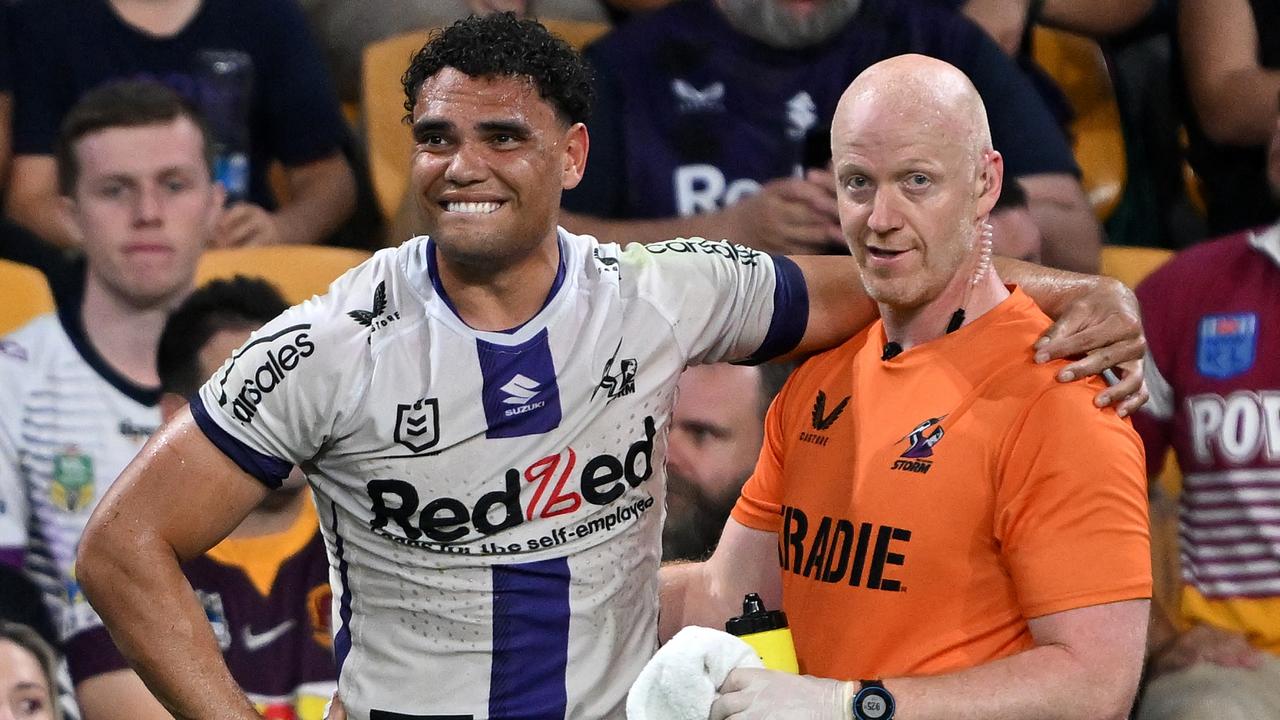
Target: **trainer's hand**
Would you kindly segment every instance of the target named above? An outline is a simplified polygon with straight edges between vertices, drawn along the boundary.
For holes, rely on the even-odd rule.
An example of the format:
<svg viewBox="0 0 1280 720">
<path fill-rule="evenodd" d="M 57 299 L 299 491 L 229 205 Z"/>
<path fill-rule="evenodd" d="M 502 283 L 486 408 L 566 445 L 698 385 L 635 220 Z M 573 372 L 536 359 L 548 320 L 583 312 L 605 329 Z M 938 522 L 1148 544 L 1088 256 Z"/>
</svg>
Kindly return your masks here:
<svg viewBox="0 0 1280 720">
<path fill-rule="evenodd" d="M 846 720 L 851 717 L 852 683 L 841 681 L 756 668 L 739 668 L 731 672 L 719 689 L 720 696 L 712 705 L 709 720 Z"/>
<path fill-rule="evenodd" d="M 806 178 L 780 178 L 767 182 L 758 193 L 742 199 L 725 210 L 728 222 L 727 237 L 736 242 L 771 253 L 792 254 L 811 254 L 835 252 L 845 247 L 840 229 L 834 184 L 826 171 L 811 171 Z"/>
<path fill-rule="evenodd" d="M 1066 382 L 1112 369 L 1119 381 L 1100 393 L 1094 400 L 1098 406 L 1116 405 L 1119 416 L 1130 415 L 1147 402 L 1149 396 L 1144 384 L 1143 359 L 1147 349 L 1136 296 L 1120 282 L 1109 278 L 1101 278 L 1097 289 L 1071 304 L 1036 344 L 1036 362 L 1041 363 L 1060 358 L 1072 358 L 1076 360 L 1059 371 L 1058 381 Z"/>
</svg>

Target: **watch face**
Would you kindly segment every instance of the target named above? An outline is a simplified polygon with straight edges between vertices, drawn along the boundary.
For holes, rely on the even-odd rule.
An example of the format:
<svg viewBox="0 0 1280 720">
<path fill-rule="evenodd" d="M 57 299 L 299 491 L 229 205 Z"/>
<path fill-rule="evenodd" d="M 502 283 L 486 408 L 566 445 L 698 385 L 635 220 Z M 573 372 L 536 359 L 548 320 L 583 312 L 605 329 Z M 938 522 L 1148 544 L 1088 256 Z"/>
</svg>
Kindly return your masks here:
<svg viewBox="0 0 1280 720">
<path fill-rule="evenodd" d="M 868 720 L 887 720 L 892 717 L 894 707 L 892 698 L 887 691 L 881 688 L 869 687 L 859 692 L 855 702 L 856 714 L 858 718 Z"/>
</svg>

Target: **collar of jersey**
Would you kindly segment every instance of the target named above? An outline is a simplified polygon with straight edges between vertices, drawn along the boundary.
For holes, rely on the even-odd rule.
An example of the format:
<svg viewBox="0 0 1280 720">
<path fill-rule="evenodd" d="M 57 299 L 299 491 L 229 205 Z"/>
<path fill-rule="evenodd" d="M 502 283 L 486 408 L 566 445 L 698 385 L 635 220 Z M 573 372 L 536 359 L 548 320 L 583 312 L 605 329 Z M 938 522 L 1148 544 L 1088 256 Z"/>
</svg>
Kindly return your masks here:
<svg viewBox="0 0 1280 720">
<path fill-rule="evenodd" d="M 161 389 L 140 386 L 112 367 L 97 351 L 90 341 L 85 330 L 81 314 L 86 282 L 87 264 L 81 260 L 76 269 L 75 281 L 57 301 L 57 316 L 64 331 L 79 355 L 101 378 L 125 396 L 142 405 L 149 407 L 157 406 L 161 396 Z"/>
<path fill-rule="evenodd" d="M 1250 232 L 1249 237 L 1249 244 L 1269 257 L 1276 265 L 1280 267 L 1280 220 L 1268 229 L 1258 232 Z"/>
<path fill-rule="evenodd" d="M 538 311 L 528 321 L 515 327 L 499 331 L 481 331 L 470 327 L 462 318 L 456 307 L 448 295 L 440 279 L 435 252 L 435 244 L 431 238 L 427 238 L 425 245 L 427 273 L 434 291 L 448 309 L 453 319 L 473 333 L 514 337 L 522 330 L 541 318 L 554 299 L 558 297 L 567 275 L 566 255 L 568 251 L 564 230 L 557 227 L 557 238 L 559 257 L 556 275 L 546 297 Z"/>
</svg>

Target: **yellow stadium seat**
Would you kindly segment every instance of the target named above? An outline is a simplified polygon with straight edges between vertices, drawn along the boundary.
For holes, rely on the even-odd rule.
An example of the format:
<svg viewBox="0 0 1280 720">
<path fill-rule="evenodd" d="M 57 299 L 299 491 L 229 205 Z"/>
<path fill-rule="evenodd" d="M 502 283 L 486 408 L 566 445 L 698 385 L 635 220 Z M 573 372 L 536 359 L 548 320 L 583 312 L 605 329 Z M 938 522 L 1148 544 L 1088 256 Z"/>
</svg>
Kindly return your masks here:
<svg viewBox="0 0 1280 720">
<path fill-rule="evenodd" d="M 54 301 L 44 275 L 40 270 L 27 265 L 0 259 L 0 335 L 8 334 L 38 316 L 54 309 Z"/>
<path fill-rule="evenodd" d="M 1125 149 L 1119 111 L 1105 58 L 1096 42 L 1077 35 L 1036 26 L 1032 42 L 1034 60 L 1056 81 L 1067 97 L 1075 115 L 1071 128 L 1075 158 L 1083 173 L 1082 183 L 1096 216 L 1101 220 L 1108 218 L 1118 205 L 1124 190 L 1127 176 Z"/>
<path fill-rule="evenodd" d="M 196 281 L 198 286 L 214 279 L 227 279 L 238 274 L 265 279 L 273 283 L 290 303 L 295 304 L 326 291 L 331 282 L 345 272 L 368 258 L 368 253 L 352 249 L 312 246 L 267 246 L 259 247 L 210 250 L 203 254 L 197 269 Z"/>
<path fill-rule="evenodd" d="M 361 106 L 364 116 L 364 129 L 371 178 L 376 198 L 384 217 L 389 220 L 395 217 L 408 187 L 408 175 L 413 145 L 409 128 L 404 122 L 404 94 L 401 79 L 413 56 L 427 41 L 431 31 L 424 29 L 403 33 L 368 45 L 363 51 L 361 94 Z M 553 33 L 563 38 L 575 47 L 580 48 L 600 37 L 610 29 L 606 23 L 543 19 L 543 24 Z"/>
<path fill-rule="evenodd" d="M 547 18 L 538 18 L 540 22 L 552 33 L 568 42 L 573 47 L 580 50 L 604 35 L 611 29 L 609 23 L 584 21 L 566 20 Z"/>
<path fill-rule="evenodd" d="M 384 218 L 393 218 L 408 186 L 408 172 L 413 146 L 409 129 L 404 122 L 404 94 L 400 80 L 413 56 L 427 41 L 429 30 L 421 30 L 401 34 L 368 45 L 363 52 L 361 102 L 364 113 L 364 127 L 370 174 L 375 194 Z"/>
<path fill-rule="evenodd" d="M 1129 287 L 1134 288 L 1149 274 L 1169 260 L 1173 255 L 1172 251 L 1161 248 L 1118 246 L 1106 246 L 1102 248 L 1101 273 L 1119 280 Z"/>
</svg>

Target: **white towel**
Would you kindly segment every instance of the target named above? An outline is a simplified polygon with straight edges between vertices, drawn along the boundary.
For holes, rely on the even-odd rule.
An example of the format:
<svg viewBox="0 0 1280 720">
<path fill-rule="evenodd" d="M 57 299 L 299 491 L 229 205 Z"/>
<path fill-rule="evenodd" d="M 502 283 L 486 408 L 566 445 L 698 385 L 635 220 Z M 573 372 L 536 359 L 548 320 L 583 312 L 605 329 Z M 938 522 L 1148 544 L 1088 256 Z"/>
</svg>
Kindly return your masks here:
<svg viewBox="0 0 1280 720">
<path fill-rule="evenodd" d="M 712 703 L 718 695 L 717 691 L 731 670 L 738 667 L 764 667 L 754 648 L 735 636 L 709 628 L 690 626 L 681 630 L 650 659 L 629 691 L 626 707 L 628 720 L 708 720 Z"/>
</svg>

